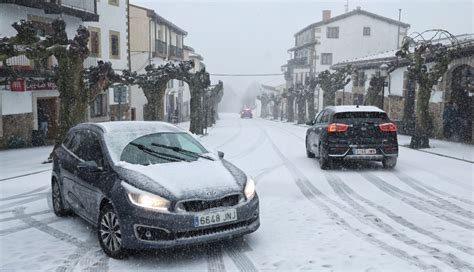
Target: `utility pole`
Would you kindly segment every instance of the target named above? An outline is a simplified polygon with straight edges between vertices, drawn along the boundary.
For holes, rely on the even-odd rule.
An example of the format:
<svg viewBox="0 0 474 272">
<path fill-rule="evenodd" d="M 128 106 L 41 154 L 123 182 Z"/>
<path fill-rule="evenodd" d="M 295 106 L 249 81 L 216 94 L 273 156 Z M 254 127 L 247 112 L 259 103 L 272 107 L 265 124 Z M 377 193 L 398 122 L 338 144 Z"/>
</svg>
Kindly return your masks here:
<svg viewBox="0 0 474 272">
<path fill-rule="evenodd" d="M 398 24 L 397 40 L 397 49 L 401 48 L 400 47 L 400 24 Z M 399 8 L 399 23 L 401 23 L 401 13 L 402 9 Z"/>
</svg>

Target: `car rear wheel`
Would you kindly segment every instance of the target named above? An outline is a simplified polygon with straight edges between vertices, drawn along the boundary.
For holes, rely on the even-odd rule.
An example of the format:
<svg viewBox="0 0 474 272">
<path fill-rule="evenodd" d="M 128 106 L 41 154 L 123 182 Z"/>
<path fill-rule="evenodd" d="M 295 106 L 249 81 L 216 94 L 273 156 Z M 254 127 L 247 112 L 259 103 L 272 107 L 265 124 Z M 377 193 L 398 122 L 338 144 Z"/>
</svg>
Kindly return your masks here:
<svg viewBox="0 0 474 272">
<path fill-rule="evenodd" d="M 384 168 L 388 169 L 392 169 L 395 168 L 395 167 L 397 163 L 397 159 L 396 157 L 394 158 L 384 158 L 382 162 Z"/>
<path fill-rule="evenodd" d="M 306 154 L 308 158 L 315 158 L 315 154 L 309 150 L 308 139 L 306 141 Z"/>
<path fill-rule="evenodd" d="M 320 168 L 324 170 L 328 170 L 328 169 L 332 168 L 332 160 L 328 155 L 324 147 L 321 148 L 321 144 L 320 143 L 319 152 L 319 158 Z"/>
<path fill-rule="evenodd" d="M 59 183 L 55 178 L 52 183 L 52 202 L 53 208 L 55 215 L 59 217 L 63 217 L 71 214 L 71 211 L 65 207 L 64 202 L 62 196 L 61 189 Z"/>
<path fill-rule="evenodd" d="M 122 235 L 120 226 L 120 222 L 117 214 L 115 210 L 111 204 L 107 204 L 103 206 L 100 212 L 99 219 L 99 225 L 97 230 L 99 242 L 102 249 L 107 255 L 113 258 L 118 259 L 123 259 L 128 255 L 128 251 L 123 247 L 122 240 Z"/>
</svg>

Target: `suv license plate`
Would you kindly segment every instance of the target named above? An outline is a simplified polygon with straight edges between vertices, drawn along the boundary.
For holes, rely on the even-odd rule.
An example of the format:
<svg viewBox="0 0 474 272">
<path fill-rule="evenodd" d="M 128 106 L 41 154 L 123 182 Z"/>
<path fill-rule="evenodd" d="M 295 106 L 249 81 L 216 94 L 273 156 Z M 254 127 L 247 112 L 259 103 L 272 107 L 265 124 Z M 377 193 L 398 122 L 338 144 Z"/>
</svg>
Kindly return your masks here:
<svg viewBox="0 0 474 272">
<path fill-rule="evenodd" d="M 353 154 L 356 155 L 376 155 L 376 149 L 353 149 Z"/>
<path fill-rule="evenodd" d="M 228 209 L 228 210 L 213 212 L 202 214 L 195 215 L 194 220 L 194 226 L 197 227 L 207 226 L 217 224 L 235 221 L 237 220 L 237 214 L 236 209 Z"/>
</svg>

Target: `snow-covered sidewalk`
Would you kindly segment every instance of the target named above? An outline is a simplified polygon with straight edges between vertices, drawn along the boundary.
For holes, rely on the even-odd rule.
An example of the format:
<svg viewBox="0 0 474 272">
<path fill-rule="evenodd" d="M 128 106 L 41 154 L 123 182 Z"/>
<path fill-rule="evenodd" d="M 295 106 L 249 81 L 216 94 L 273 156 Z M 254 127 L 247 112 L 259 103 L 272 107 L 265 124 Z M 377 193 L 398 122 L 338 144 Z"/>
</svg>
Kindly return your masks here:
<svg viewBox="0 0 474 272">
<path fill-rule="evenodd" d="M 443 156 L 462 160 L 474 163 L 474 145 L 447 141 L 435 139 L 430 139 L 430 148 L 424 149 L 418 149 L 421 151 Z M 407 146 L 410 144 L 411 136 L 403 135 L 398 135 L 398 139 L 399 145 L 403 146 Z"/>
</svg>

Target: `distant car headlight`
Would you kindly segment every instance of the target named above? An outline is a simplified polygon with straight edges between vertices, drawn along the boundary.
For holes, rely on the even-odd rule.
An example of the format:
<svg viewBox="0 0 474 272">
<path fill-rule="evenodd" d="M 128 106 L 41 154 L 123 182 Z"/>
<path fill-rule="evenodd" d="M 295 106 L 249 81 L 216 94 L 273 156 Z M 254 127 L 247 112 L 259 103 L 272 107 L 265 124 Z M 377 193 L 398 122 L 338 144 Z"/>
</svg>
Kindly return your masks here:
<svg viewBox="0 0 474 272">
<path fill-rule="evenodd" d="M 164 198 L 157 195 L 146 192 L 138 189 L 122 181 L 122 186 L 127 190 L 127 194 L 130 200 L 134 205 L 145 208 L 163 212 L 168 212 L 170 205 L 170 201 Z"/>
<path fill-rule="evenodd" d="M 253 198 L 255 196 L 256 188 L 254 180 L 248 177 L 247 180 L 246 187 L 245 185 L 244 193 L 246 197 L 247 200 L 249 200 Z"/>
</svg>

